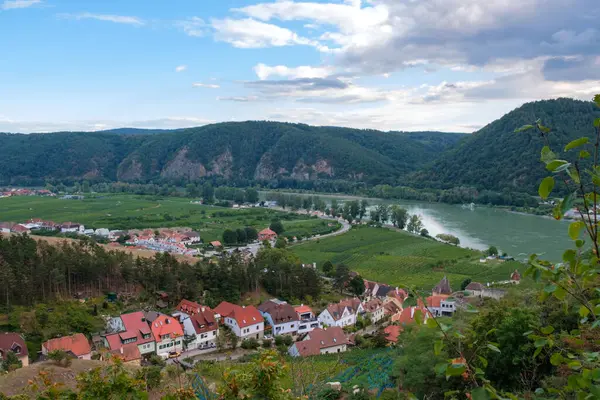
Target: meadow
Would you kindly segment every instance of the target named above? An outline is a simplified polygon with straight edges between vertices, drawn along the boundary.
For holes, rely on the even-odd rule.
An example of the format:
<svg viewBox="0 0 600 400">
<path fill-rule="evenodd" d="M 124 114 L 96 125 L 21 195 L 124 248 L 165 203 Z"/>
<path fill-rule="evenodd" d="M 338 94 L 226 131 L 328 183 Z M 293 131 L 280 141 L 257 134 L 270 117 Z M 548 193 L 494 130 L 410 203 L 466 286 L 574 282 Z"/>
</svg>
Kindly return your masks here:
<svg viewBox="0 0 600 400">
<path fill-rule="evenodd" d="M 516 269 L 523 270 L 523 263 L 492 261 L 480 264 L 481 252 L 441 243 L 432 239 L 425 238 L 407 233 L 384 228 L 366 227 L 354 227 L 348 233 L 315 241 L 295 245 L 291 248 L 305 263 L 316 262 L 320 266 L 326 261 L 330 261 L 335 265 L 344 263 L 367 279 L 394 285 L 413 285 L 421 289 L 429 290 L 446 274 L 454 289 L 458 289 L 462 281 L 467 278 L 483 283 L 510 279 L 510 273 Z"/>
<path fill-rule="evenodd" d="M 235 209 L 195 204 L 190 203 L 189 199 L 173 197 L 164 197 L 115 194 L 89 196 L 82 200 L 64 200 L 58 198 L 27 196 L 0 198 L 0 221 L 23 222 L 32 218 L 40 218 L 60 223 L 70 221 L 84 224 L 88 228 L 131 229 L 170 227 L 189 227 L 201 233 L 204 242 L 222 239 L 222 234 L 225 229 L 234 229 L 251 226 L 259 230 L 266 228 L 273 219 L 281 219 L 286 229 L 286 234 L 301 235 L 324 233 L 331 230 L 326 220 L 262 208 Z"/>
</svg>

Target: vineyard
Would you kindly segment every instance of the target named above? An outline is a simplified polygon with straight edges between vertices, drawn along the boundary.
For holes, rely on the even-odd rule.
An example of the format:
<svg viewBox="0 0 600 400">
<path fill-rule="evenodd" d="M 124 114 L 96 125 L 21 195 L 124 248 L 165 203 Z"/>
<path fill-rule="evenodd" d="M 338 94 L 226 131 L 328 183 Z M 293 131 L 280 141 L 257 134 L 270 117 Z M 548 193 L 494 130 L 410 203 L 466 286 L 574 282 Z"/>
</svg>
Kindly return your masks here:
<svg viewBox="0 0 600 400">
<path fill-rule="evenodd" d="M 335 264 L 343 263 L 361 274 L 364 278 L 394 285 L 415 285 L 420 288 L 429 289 L 446 274 L 456 288 L 467 277 L 475 281 L 488 282 L 508 279 L 512 271 L 522 268 L 522 264 L 515 262 L 505 262 L 493 261 L 480 264 L 481 252 L 462 248 L 406 233 L 383 228 L 356 227 L 346 234 L 317 241 L 297 245 L 291 248 L 305 263 L 316 262 L 321 265 L 328 260 Z"/>
</svg>

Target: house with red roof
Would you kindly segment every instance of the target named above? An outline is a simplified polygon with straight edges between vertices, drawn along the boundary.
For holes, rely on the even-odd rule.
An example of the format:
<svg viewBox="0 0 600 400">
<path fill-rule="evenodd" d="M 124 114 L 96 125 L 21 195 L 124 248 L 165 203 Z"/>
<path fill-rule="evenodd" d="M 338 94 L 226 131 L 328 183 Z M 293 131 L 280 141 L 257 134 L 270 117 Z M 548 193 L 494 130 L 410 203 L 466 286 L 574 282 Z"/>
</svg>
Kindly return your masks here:
<svg viewBox="0 0 600 400">
<path fill-rule="evenodd" d="M 9 352 L 13 352 L 21 362 L 23 367 L 29 366 L 28 350 L 25 342 L 22 336 L 17 333 L 10 332 L 8 333 L 0 333 L 0 360 L 4 360 Z"/>
<path fill-rule="evenodd" d="M 52 339 L 42 343 L 42 354 L 46 356 L 53 351 L 60 350 L 64 351 L 76 358 L 80 359 L 91 360 L 91 346 L 87 338 L 81 332 L 73 335 Z"/>
<path fill-rule="evenodd" d="M 259 310 L 252 306 L 241 306 L 226 302 L 221 302 L 214 310 L 218 319 L 224 324 L 230 327 L 237 336 L 243 339 L 255 338 L 259 340 L 263 338 L 264 334 L 264 319 Z"/>
<path fill-rule="evenodd" d="M 183 327 L 187 345 L 187 349 L 205 349 L 216 348 L 216 341 L 218 334 L 218 326 L 215 313 L 211 308 L 185 299 L 183 299 L 176 308 L 176 310 L 173 314 L 174 317 L 178 318 Z"/>
<path fill-rule="evenodd" d="M 399 336 L 402 331 L 402 327 L 397 325 L 388 325 L 384 330 L 385 336 L 387 341 L 391 343 L 396 344 Z"/>
<path fill-rule="evenodd" d="M 27 233 L 28 234 L 31 232 L 29 228 L 25 227 L 25 226 L 20 224 L 16 224 L 11 228 L 11 232 L 19 234 Z"/>
<path fill-rule="evenodd" d="M 258 240 L 262 242 L 266 240 L 269 241 L 273 240 L 277 238 L 277 233 L 270 229 L 271 228 L 266 228 L 258 233 Z"/>
<path fill-rule="evenodd" d="M 134 312 L 130 313 L 124 314 L 112 319 L 109 323 L 112 327 L 111 329 L 112 333 L 104 336 L 104 344 L 114 355 L 127 354 L 128 356 L 126 361 L 135 363 L 136 358 L 132 358 L 133 355 L 139 354 L 139 360 L 143 355 L 152 353 L 156 351 L 156 345 L 154 336 L 149 326 L 146 318 L 143 312 Z M 137 353 L 133 348 L 137 347 Z"/>
<path fill-rule="evenodd" d="M 344 333 L 341 327 L 322 328 L 315 329 L 304 337 L 304 339 L 293 344 L 288 350 L 288 354 L 293 357 L 302 357 L 345 352 L 347 349 L 349 342 Z"/>
<path fill-rule="evenodd" d="M 399 320 L 403 309 L 402 304 L 397 298 L 389 298 L 389 300 L 384 303 L 384 315 L 389 317 L 391 323 L 395 322 Z"/>
<path fill-rule="evenodd" d="M 167 359 L 169 353 L 184 351 L 183 345 L 184 333 L 182 326 L 177 318 L 162 314 L 161 314 L 149 324 L 156 342 L 156 354 Z"/>
<path fill-rule="evenodd" d="M 313 310 L 308 306 L 302 304 L 299 306 L 294 307 L 294 309 L 299 318 L 298 335 L 309 332 L 317 328 L 322 328 L 321 324 Z"/>
<path fill-rule="evenodd" d="M 365 315 L 370 319 L 373 324 L 383 319 L 385 315 L 384 303 L 378 298 L 374 298 L 362 304 L 365 311 Z"/>
</svg>

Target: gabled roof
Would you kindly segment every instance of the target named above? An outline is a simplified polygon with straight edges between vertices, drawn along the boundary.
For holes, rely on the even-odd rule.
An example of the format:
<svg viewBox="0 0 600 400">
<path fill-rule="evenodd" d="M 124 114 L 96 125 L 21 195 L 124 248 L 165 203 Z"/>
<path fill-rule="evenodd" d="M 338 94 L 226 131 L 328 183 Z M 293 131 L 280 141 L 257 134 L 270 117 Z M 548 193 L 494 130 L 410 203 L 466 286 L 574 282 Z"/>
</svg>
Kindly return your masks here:
<svg viewBox="0 0 600 400">
<path fill-rule="evenodd" d="M 0 333 L 0 358 L 3 358 L 5 353 L 8 351 L 16 352 L 16 350 L 20 350 L 18 356 L 28 356 L 28 350 L 25 342 L 23 338 L 17 333 L 8 332 L 10 333 Z"/>
<path fill-rule="evenodd" d="M 390 301 L 384 304 L 384 311 L 385 315 L 394 315 L 402 311 L 402 307 L 401 307 L 393 301 Z"/>
<path fill-rule="evenodd" d="M 311 307 L 304 305 L 300 305 L 302 306 L 298 306 L 294 307 L 295 312 L 298 314 L 310 313 L 314 313 Z"/>
<path fill-rule="evenodd" d="M 276 235 L 278 234 L 269 228 L 266 228 L 262 230 L 257 234 L 262 235 Z"/>
<path fill-rule="evenodd" d="M 352 298 L 354 299 L 349 299 L 343 300 L 338 303 L 329 304 L 327 307 L 327 310 L 335 321 L 341 319 L 346 309 L 352 314 L 356 314 L 361 304 L 360 300 L 356 298 Z"/>
<path fill-rule="evenodd" d="M 183 312 L 190 315 L 192 314 L 199 313 L 201 310 L 203 306 L 202 306 L 198 303 L 186 299 L 182 299 L 178 305 L 177 304 L 176 310 Z"/>
<path fill-rule="evenodd" d="M 295 345 L 300 355 L 305 356 L 318 355 L 322 349 L 343 345 L 349 343 L 341 327 L 332 327 L 324 329 L 319 328 L 315 329 L 308 334 L 306 339 L 295 343 Z"/>
<path fill-rule="evenodd" d="M 402 331 L 403 330 L 401 326 L 395 325 L 389 325 L 391 326 L 387 326 L 384 330 L 384 332 L 388 341 L 393 343 L 397 343 L 398 339 L 398 337 Z"/>
<path fill-rule="evenodd" d="M 128 362 L 141 359 L 142 357 L 138 347 L 134 342 L 130 344 L 126 344 L 119 348 L 111 350 L 111 354 L 119 358 L 125 362 Z"/>
<path fill-rule="evenodd" d="M 432 307 L 437 308 L 441 307 L 441 302 L 445 300 L 450 296 L 447 295 L 433 295 L 426 298 L 427 304 L 428 307 Z"/>
<path fill-rule="evenodd" d="M 220 241 L 213 241 L 209 243 L 214 247 L 221 247 L 222 245 Z"/>
<path fill-rule="evenodd" d="M 190 316 L 194 329 L 197 334 L 204 333 L 215 330 L 218 328 L 214 314 L 214 313 L 210 308 L 206 307 L 204 311 Z"/>
<path fill-rule="evenodd" d="M 511 275 L 511 280 L 516 281 L 520 281 L 521 277 L 521 276 L 518 270 L 515 270 Z"/>
<path fill-rule="evenodd" d="M 401 313 L 400 317 L 398 321 L 401 324 L 410 324 L 415 322 L 416 311 L 419 310 L 421 311 L 421 318 L 428 317 L 432 316 L 430 312 L 426 309 L 422 307 L 417 307 L 413 306 L 413 307 L 404 308 Z"/>
<path fill-rule="evenodd" d="M 89 342 L 83 333 L 78 333 L 71 336 L 67 336 L 59 338 L 52 339 L 42 344 L 43 347 L 47 349 L 48 353 L 57 350 L 61 350 L 72 353 L 76 356 L 80 356 L 85 355 L 91 353 L 91 347 Z"/>
<path fill-rule="evenodd" d="M 444 276 L 442 280 L 433 288 L 433 293 L 448 295 L 452 294 L 452 290 L 449 283 L 447 276 Z"/>
<path fill-rule="evenodd" d="M 476 291 L 481 291 L 486 287 L 482 284 L 477 282 L 470 282 L 465 288 L 465 290 Z"/>
<path fill-rule="evenodd" d="M 379 285 L 379 287 L 376 294 L 374 294 L 378 297 L 386 297 L 390 291 L 394 290 L 394 288 L 390 286 L 386 285 Z"/>
<path fill-rule="evenodd" d="M 239 327 L 242 328 L 255 324 L 259 323 L 264 322 L 264 319 L 258 310 L 254 306 L 250 306 L 244 307 L 227 302 L 223 302 L 215 308 L 215 312 L 219 314 L 223 317 L 227 317 L 235 319 Z"/>
<path fill-rule="evenodd" d="M 173 317 L 161 314 L 152 322 L 150 327 L 154 336 L 157 341 L 161 341 L 164 335 L 168 335 L 172 338 L 176 337 L 185 336 L 181 325 L 177 319 Z"/>
<path fill-rule="evenodd" d="M 27 232 L 30 230 L 23 225 L 17 224 L 11 228 L 11 231 L 19 233 Z"/>
<path fill-rule="evenodd" d="M 387 293 L 387 297 L 389 297 L 397 299 L 402 302 L 408 297 L 408 294 L 405 290 L 397 288 Z"/>
<path fill-rule="evenodd" d="M 373 312 L 379 309 L 383 306 L 383 302 L 379 299 L 375 298 L 363 304 L 363 308 L 368 312 Z"/>
<path fill-rule="evenodd" d="M 278 303 L 270 300 L 263 303 L 257 308 L 261 312 L 270 315 L 274 323 L 276 324 L 294 321 L 298 321 L 299 319 L 294 307 L 287 303 Z"/>
</svg>

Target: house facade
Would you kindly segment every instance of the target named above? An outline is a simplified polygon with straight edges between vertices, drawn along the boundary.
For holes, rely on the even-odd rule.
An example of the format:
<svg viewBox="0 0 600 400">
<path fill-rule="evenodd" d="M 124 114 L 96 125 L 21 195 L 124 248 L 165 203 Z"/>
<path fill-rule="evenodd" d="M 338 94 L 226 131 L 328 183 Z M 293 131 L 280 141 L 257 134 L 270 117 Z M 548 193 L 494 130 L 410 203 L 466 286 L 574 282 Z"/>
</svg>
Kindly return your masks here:
<svg viewBox="0 0 600 400">
<path fill-rule="evenodd" d="M 21 362 L 23 367 L 27 367 L 29 364 L 28 350 L 25 342 L 22 336 L 17 333 L 10 332 L 8 333 L 0 333 L 0 360 L 4 360 L 9 352 L 13 352 Z"/>
<path fill-rule="evenodd" d="M 42 343 L 42 354 L 46 356 L 53 351 L 60 350 L 64 351 L 74 357 L 80 359 L 91 360 L 91 346 L 87 338 L 81 332 L 73 335 L 52 339 Z"/>
<path fill-rule="evenodd" d="M 360 314 L 364 313 L 364 309 L 359 299 L 355 298 L 353 299 L 344 300 L 337 303 L 328 305 L 328 307 L 319 314 L 318 319 L 322 325 L 330 327 L 335 326 L 342 327 L 356 324 L 357 316 Z"/>
<path fill-rule="evenodd" d="M 485 288 L 486 287 L 482 284 L 477 282 L 470 282 L 465 288 L 465 290 L 470 292 L 473 296 L 480 296 L 482 295 Z"/>
<path fill-rule="evenodd" d="M 444 316 L 452 316 L 456 309 L 456 301 L 452 298 L 446 295 L 433 295 L 428 297 L 427 298 L 427 308 L 433 315 L 437 317 Z"/>
<path fill-rule="evenodd" d="M 207 349 L 216 348 L 216 342 L 218 334 L 218 326 L 214 311 L 208 307 L 184 299 L 177 306 L 173 316 L 178 318 L 183 327 L 187 349 Z"/>
<path fill-rule="evenodd" d="M 150 324 L 150 328 L 155 339 L 156 343 L 156 354 L 166 359 L 170 353 L 182 352 L 184 349 L 184 342 L 183 344 L 184 335 L 183 328 L 177 319 L 167 315 L 161 314 Z"/>
<path fill-rule="evenodd" d="M 104 336 L 104 344 L 111 352 L 115 352 L 121 353 L 121 349 L 129 355 L 135 354 L 135 350 L 129 348 L 136 347 L 140 357 L 152 353 L 156 352 L 156 344 L 154 336 L 148 324 L 148 322 L 143 312 L 134 312 L 125 314 L 109 320 L 109 330 L 112 333 Z"/>
<path fill-rule="evenodd" d="M 378 298 L 376 298 L 364 303 L 363 307 L 365 311 L 365 316 L 369 318 L 372 323 L 377 323 L 385 317 L 385 310 L 383 301 Z"/>
<path fill-rule="evenodd" d="M 277 233 L 270 229 L 271 228 L 266 228 L 258 233 L 258 240 L 262 242 L 266 240 L 269 241 L 273 240 L 277 238 Z"/>
<path fill-rule="evenodd" d="M 273 299 L 261 304 L 258 308 L 259 311 L 264 318 L 272 328 L 273 335 L 282 335 L 289 334 L 293 335 L 297 333 L 299 324 L 299 318 L 293 306 L 292 306 L 286 302 L 275 299 Z"/>
<path fill-rule="evenodd" d="M 303 357 L 324 354 L 332 354 L 346 352 L 349 342 L 344 333 L 342 328 L 338 327 L 331 327 L 324 329 L 318 328 L 307 334 L 302 341 L 299 341 L 293 344 L 288 350 L 288 354 L 293 357 Z"/>
<path fill-rule="evenodd" d="M 260 340 L 264 337 L 264 319 L 260 312 L 254 306 L 241 306 L 226 302 L 221 302 L 215 309 L 216 317 L 224 324 L 231 328 L 235 335 L 242 339 L 247 339 L 252 338 Z"/>
<path fill-rule="evenodd" d="M 315 329 L 322 327 L 320 322 L 314 312 L 311 308 L 302 304 L 302 305 L 295 307 L 294 309 L 299 319 L 298 328 L 298 335 L 302 334 L 307 333 Z"/>
</svg>

